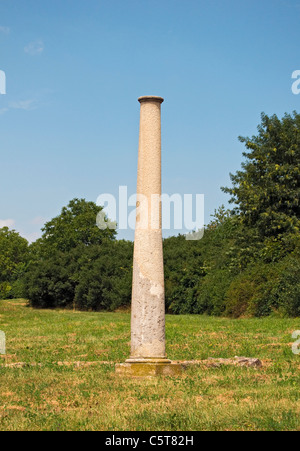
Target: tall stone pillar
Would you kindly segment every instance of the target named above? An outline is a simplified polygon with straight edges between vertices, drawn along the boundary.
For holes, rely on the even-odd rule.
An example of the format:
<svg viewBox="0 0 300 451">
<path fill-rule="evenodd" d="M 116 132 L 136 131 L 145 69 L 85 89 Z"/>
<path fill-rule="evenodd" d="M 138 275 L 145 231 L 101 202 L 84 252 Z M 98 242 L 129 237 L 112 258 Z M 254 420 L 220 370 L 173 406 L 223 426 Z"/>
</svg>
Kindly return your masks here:
<svg viewBox="0 0 300 451">
<path fill-rule="evenodd" d="M 156 96 L 145 96 L 139 98 L 140 105 L 140 125 L 137 184 L 137 209 L 134 251 L 131 320 L 131 357 L 124 363 L 116 366 L 117 372 L 134 376 L 175 375 L 181 373 L 181 366 L 173 363 L 166 358 L 165 343 L 165 301 L 161 209 L 161 105 L 164 99 Z"/>
</svg>

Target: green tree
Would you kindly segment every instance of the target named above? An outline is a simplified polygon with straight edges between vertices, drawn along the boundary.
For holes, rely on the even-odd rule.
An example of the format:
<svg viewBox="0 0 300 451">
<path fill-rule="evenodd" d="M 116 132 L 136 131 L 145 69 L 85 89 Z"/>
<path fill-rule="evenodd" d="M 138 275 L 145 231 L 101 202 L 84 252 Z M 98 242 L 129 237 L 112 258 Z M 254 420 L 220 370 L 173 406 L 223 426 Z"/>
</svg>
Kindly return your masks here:
<svg viewBox="0 0 300 451">
<path fill-rule="evenodd" d="M 113 240 L 116 235 L 116 231 L 108 228 L 104 230 L 100 230 L 96 224 L 96 218 L 98 213 L 104 209 L 93 202 L 89 202 L 84 199 L 75 199 L 69 202 L 67 206 L 62 208 L 61 214 L 45 224 L 44 228 L 42 229 L 43 235 L 32 247 L 33 254 L 41 249 L 50 255 L 58 251 L 67 252 L 81 244 L 87 246 L 100 244 L 106 240 Z"/>
<path fill-rule="evenodd" d="M 108 228 L 101 230 L 96 225 L 97 214 L 104 209 L 91 202 L 81 199 L 73 199 L 68 205 L 62 209 L 61 214 L 45 224 L 42 237 L 30 246 L 30 254 L 31 260 L 24 280 L 25 292 L 32 306 L 44 308 L 65 307 L 75 306 L 79 309 L 110 310 L 130 303 L 133 246 L 131 242 L 115 240 L 116 231 Z M 109 223 L 109 219 L 105 218 L 105 222 Z"/>
<path fill-rule="evenodd" d="M 83 310 L 110 310 L 130 304 L 131 296 L 132 261 L 133 248 L 132 243 L 124 240 L 118 241 L 105 241 L 100 245 L 94 245 L 86 246 L 81 244 L 67 252 L 58 251 L 54 254 L 31 263 L 25 276 L 24 281 L 27 296 L 32 306 L 39 308 L 72 307 Z"/>
<path fill-rule="evenodd" d="M 261 237 L 274 237 L 279 238 L 288 233 L 299 233 L 300 223 L 300 115 L 294 112 L 292 116 L 287 114 L 281 120 L 275 115 L 270 117 L 263 113 L 261 123 L 258 128 L 258 135 L 251 138 L 239 137 L 240 141 L 244 143 L 248 152 L 242 153 L 247 160 L 242 165 L 242 170 L 231 176 L 233 188 L 223 188 L 223 191 L 232 195 L 231 201 L 237 205 L 236 211 L 240 214 L 243 222 L 249 227 L 256 227 Z"/>
<path fill-rule="evenodd" d="M 170 237 L 164 240 L 164 259 L 165 281 L 165 286 L 166 308 L 168 312 L 177 314 L 182 313 L 197 313 L 194 308 L 196 303 L 196 288 L 201 278 L 204 275 L 202 258 L 200 250 L 200 241 L 193 241 L 186 240 L 184 235 L 179 235 L 176 237 Z"/>
<path fill-rule="evenodd" d="M 28 243 L 26 239 L 22 237 L 15 230 L 10 230 L 6 227 L 0 229 L 0 298 L 7 298 L 12 296 L 12 287 L 17 285 L 18 280 L 21 277 L 25 270 L 28 259 Z"/>
<path fill-rule="evenodd" d="M 28 243 L 26 239 L 22 237 L 15 230 L 10 230 L 6 227 L 0 229 L 0 281 L 10 281 L 14 279 L 15 275 L 23 264 L 27 261 L 28 255 Z"/>
<path fill-rule="evenodd" d="M 133 247 L 132 242 L 123 240 L 115 240 L 117 241 L 104 243 L 100 246 L 92 246 L 86 249 L 79 262 L 80 268 L 78 275 L 74 301 L 76 308 L 92 310 L 114 310 L 117 308 L 130 306 L 131 300 L 132 269 Z"/>
</svg>

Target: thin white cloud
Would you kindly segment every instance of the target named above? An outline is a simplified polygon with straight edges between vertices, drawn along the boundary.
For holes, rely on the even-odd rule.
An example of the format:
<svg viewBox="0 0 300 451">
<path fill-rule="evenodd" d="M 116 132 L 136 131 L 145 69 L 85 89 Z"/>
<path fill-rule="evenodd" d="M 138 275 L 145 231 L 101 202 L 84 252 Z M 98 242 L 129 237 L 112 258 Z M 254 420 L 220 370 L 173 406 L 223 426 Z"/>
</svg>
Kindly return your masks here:
<svg viewBox="0 0 300 451">
<path fill-rule="evenodd" d="M 29 99 L 25 100 L 22 100 L 10 102 L 4 107 L 0 109 L 0 116 L 6 113 L 11 110 L 17 110 L 30 111 L 34 110 L 39 107 L 38 106 L 39 102 L 35 99 Z"/>
<path fill-rule="evenodd" d="M 14 109 L 19 109 L 28 111 L 34 109 L 36 106 L 36 101 L 33 99 L 27 99 L 29 100 L 24 100 L 20 101 L 12 102 L 9 103 L 9 108 Z"/>
<path fill-rule="evenodd" d="M 41 237 L 41 233 L 39 232 L 28 233 L 21 231 L 20 230 L 20 235 L 24 238 L 30 243 L 34 242 L 35 241 L 39 238 Z"/>
<path fill-rule="evenodd" d="M 31 224 L 36 225 L 44 225 L 46 221 L 46 219 L 44 217 L 38 216 L 34 218 L 31 222 Z"/>
<path fill-rule="evenodd" d="M 11 33 L 10 32 L 10 28 L 6 26 L 0 26 L 0 33 L 7 34 Z"/>
<path fill-rule="evenodd" d="M 10 228 L 14 226 L 15 224 L 15 220 L 11 219 L 1 220 L 0 218 L 0 228 L 6 227 Z"/>
<path fill-rule="evenodd" d="M 44 50 L 44 44 L 42 40 L 37 40 L 30 43 L 24 48 L 24 52 L 32 56 L 41 54 Z"/>
</svg>

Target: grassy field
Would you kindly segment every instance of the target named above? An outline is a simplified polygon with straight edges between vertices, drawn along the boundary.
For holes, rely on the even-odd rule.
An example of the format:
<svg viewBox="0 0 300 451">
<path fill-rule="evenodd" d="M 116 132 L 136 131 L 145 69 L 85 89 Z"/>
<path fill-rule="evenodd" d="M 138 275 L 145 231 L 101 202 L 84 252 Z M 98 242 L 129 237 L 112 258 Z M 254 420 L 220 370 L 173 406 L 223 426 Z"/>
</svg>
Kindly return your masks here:
<svg viewBox="0 0 300 451">
<path fill-rule="evenodd" d="M 163 378 L 143 380 L 122 379 L 114 373 L 114 363 L 123 361 L 129 356 L 130 342 L 130 315 L 126 313 L 87 313 L 67 311 L 38 311 L 27 307 L 24 301 L 0 301 L 0 329 L 6 333 L 7 341 L 6 355 L 0 357 L 0 430 L 150 430 L 154 431 L 227 430 L 300 430 L 300 356 L 292 353 L 292 331 L 300 329 L 300 320 L 275 318 L 234 320 L 199 316 L 167 316 L 167 349 L 169 358 L 183 360 L 241 356 L 260 358 L 264 364 L 262 369 L 232 367 L 228 366 L 217 368 L 193 367 L 186 370 L 181 378 Z M 28 364 L 17 367 L 12 365 L 20 362 Z"/>
</svg>

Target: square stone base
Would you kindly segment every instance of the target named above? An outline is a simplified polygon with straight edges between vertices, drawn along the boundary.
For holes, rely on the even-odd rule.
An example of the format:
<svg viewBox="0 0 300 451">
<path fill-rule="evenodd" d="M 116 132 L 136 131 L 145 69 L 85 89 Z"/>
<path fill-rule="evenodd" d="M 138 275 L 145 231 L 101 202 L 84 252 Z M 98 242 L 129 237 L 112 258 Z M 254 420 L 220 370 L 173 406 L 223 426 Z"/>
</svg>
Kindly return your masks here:
<svg viewBox="0 0 300 451">
<path fill-rule="evenodd" d="M 126 363 L 116 364 L 115 368 L 117 375 L 124 376 L 140 378 L 163 376 L 168 376 L 172 377 L 181 376 L 183 369 L 181 364 L 171 363 L 154 363 L 156 362 L 148 363 L 144 363 L 140 362 L 136 363 Z"/>
</svg>

